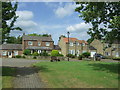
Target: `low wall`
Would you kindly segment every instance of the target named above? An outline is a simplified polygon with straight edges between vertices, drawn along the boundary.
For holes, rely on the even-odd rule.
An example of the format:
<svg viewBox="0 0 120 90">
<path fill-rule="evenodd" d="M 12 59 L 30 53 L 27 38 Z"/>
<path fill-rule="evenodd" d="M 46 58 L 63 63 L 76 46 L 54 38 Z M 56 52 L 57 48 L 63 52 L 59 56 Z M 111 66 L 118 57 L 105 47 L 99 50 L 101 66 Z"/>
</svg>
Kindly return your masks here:
<svg viewBox="0 0 120 90">
<path fill-rule="evenodd" d="M 41 59 L 46 60 L 51 60 L 51 56 L 36 56 L 36 60 L 37 59 L 43 60 Z M 29 59 L 33 59 L 35 57 L 33 56 L 24 56 Z M 59 56 L 60 60 L 64 60 L 64 57 L 60 57 Z"/>
</svg>

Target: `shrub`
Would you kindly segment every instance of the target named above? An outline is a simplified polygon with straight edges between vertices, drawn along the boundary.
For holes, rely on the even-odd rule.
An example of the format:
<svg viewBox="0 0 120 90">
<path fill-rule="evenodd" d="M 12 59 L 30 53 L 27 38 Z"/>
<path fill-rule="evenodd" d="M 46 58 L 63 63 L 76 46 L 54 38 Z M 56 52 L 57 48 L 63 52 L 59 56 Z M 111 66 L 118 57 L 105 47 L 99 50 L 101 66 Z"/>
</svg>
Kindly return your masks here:
<svg viewBox="0 0 120 90">
<path fill-rule="evenodd" d="M 59 54 L 58 50 L 52 50 L 51 55 L 52 56 L 58 56 Z"/>
<path fill-rule="evenodd" d="M 120 57 L 113 57 L 113 60 L 120 60 Z"/>
<path fill-rule="evenodd" d="M 87 58 L 91 55 L 90 54 L 89 52 L 85 52 L 81 54 L 83 55 L 82 56 Z"/>
<path fill-rule="evenodd" d="M 23 52 L 24 55 L 30 55 L 31 53 L 29 49 L 25 49 Z"/>
<path fill-rule="evenodd" d="M 63 57 L 65 55 L 61 54 L 59 54 L 57 55 Z"/>
<path fill-rule="evenodd" d="M 35 52 L 31 55 L 35 56 L 39 56 L 40 55 L 36 52 Z"/>
<path fill-rule="evenodd" d="M 78 60 L 82 60 L 83 56 L 81 55 L 79 55 L 78 58 Z"/>
<path fill-rule="evenodd" d="M 45 51 L 41 53 L 40 52 L 40 56 L 51 56 Z"/>
<path fill-rule="evenodd" d="M 75 55 L 71 54 L 67 54 L 66 56 L 71 58 L 75 58 Z"/>
<path fill-rule="evenodd" d="M 22 58 L 27 58 L 24 56 L 22 56 Z"/>
<path fill-rule="evenodd" d="M 21 56 L 19 55 L 14 56 L 17 58 L 21 58 Z"/>
<path fill-rule="evenodd" d="M 37 59 L 36 55 L 35 57 L 34 55 L 33 59 Z"/>
</svg>

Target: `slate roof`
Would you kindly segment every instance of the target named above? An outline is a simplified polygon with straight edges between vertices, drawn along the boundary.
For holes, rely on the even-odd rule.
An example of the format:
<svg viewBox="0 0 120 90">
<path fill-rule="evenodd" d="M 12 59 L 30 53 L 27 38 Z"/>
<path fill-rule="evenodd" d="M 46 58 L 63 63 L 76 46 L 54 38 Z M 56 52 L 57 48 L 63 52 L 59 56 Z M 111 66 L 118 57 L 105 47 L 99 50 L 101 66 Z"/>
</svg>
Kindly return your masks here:
<svg viewBox="0 0 120 90">
<path fill-rule="evenodd" d="M 22 50 L 22 44 L 3 44 L 1 45 L 0 46 L 0 50 Z"/>
<path fill-rule="evenodd" d="M 48 47 L 42 47 L 34 46 L 30 46 L 25 49 L 27 49 L 34 50 L 32 49 L 37 50 L 52 50 L 52 48 Z"/>
<path fill-rule="evenodd" d="M 54 45 L 54 49 L 57 50 L 61 50 L 61 49 L 58 45 Z"/>
<path fill-rule="evenodd" d="M 48 41 L 53 42 L 52 38 L 50 37 L 46 37 L 34 36 L 23 35 L 23 40 L 37 40 L 44 41 Z"/>
<path fill-rule="evenodd" d="M 89 49 L 92 50 L 98 50 L 92 46 L 89 46 Z"/>
</svg>

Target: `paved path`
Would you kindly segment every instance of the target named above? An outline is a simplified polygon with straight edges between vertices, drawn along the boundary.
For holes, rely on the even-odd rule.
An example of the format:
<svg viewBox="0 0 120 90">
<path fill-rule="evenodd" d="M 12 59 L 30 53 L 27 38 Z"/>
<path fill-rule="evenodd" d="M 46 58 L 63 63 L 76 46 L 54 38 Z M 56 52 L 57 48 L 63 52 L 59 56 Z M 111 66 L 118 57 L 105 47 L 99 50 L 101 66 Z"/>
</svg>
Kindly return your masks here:
<svg viewBox="0 0 120 90">
<path fill-rule="evenodd" d="M 8 67 L 15 67 L 17 69 L 16 72 L 15 79 L 14 77 L 13 84 L 14 88 L 43 88 L 45 87 L 45 83 L 42 82 L 38 74 L 36 69 L 32 67 L 31 68 L 31 64 L 33 64 L 33 63 L 42 61 L 44 60 L 33 60 L 19 59 L 3 59 L 2 62 L 3 65 L 1 66 Z"/>
<path fill-rule="evenodd" d="M 21 68 L 17 68 L 17 75 L 15 76 L 17 76 L 14 80 L 14 88 L 44 88 L 45 86 L 45 84 L 41 81 L 37 72 L 35 72 L 37 71 L 33 69 L 35 68 L 29 67 L 19 67 Z"/>
</svg>

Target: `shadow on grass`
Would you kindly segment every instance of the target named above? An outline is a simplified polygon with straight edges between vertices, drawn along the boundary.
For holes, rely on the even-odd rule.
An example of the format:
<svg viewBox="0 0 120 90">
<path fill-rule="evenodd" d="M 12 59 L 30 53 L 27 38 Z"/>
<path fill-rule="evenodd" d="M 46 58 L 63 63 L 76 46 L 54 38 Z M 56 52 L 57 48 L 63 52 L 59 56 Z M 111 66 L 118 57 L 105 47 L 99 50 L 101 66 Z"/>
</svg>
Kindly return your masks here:
<svg viewBox="0 0 120 90">
<path fill-rule="evenodd" d="M 49 70 L 47 66 L 45 65 L 43 66 L 33 66 L 38 70 L 36 71 L 45 72 L 51 72 L 53 70 Z"/>
<path fill-rule="evenodd" d="M 2 69 L 2 74 L 0 75 L 5 76 L 13 76 L 15 73 L 15 69 L 16 71 L 15 67 L 4 67 L 0 68 Z"/>
<path fill-rule="evenodd" d="M 45 66 L 35 67 L 15 67 L 3 66 L 2 69 L 2 76 L 11 76 L 15 77 L 24 76 L 30 75 L 36 73 L 40 72 L 38 71 L 45 72 L 50 72 L 50 70 L 47 70 L 49 69 Z"/>
<path fill-rule="evenodd" d="M 120 67 L 119 69 L 120 64 L 118 63 L 114 63 L 106 64 L 100 63 L 97 63 L 93 64 L 87 64 L 94 67 L 93 68 L 94 70 L 103 71 L 112 72 L 113 73 L 120 74 Z"/>
</svg>

